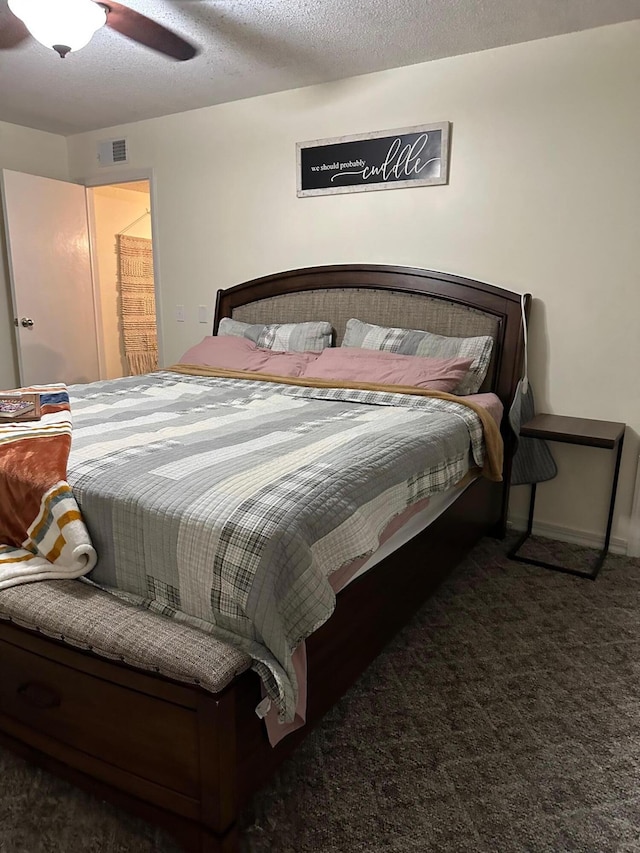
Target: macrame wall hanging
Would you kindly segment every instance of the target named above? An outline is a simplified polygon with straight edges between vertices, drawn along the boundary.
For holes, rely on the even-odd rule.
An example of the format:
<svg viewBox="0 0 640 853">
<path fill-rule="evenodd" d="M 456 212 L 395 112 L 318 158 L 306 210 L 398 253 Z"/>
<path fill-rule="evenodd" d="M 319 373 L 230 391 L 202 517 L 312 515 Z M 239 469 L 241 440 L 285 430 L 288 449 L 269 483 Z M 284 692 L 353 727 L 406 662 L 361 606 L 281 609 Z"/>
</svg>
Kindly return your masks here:
<svg viewBox="0 0 640 853">
<path fill-rule="evenodd" d="M 117 234 L 118 269 L 121 323 L 124 349 L 129 375 L 138 375 L 158 369 L 158 355 L 155 298 L 152 247 L 152 241 L 149 239 Z"/>
</svg>

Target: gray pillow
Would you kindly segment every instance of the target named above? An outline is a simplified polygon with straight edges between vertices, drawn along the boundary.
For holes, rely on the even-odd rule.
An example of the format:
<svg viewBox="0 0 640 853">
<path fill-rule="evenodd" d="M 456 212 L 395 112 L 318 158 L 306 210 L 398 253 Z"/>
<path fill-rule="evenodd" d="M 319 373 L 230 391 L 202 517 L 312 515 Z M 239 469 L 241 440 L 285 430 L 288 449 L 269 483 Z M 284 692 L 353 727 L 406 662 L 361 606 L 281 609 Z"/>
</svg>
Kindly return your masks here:
<svg viewBox="0 0 640 853">
<path fill-rule="evenodd" d="M 464 338 L 452 337 L 434 334 L 426 331 L 378 326 L 353 318 L 348 320 L 342 346 L 372 349 L 425 357 L 442 358 L 460 357 L 473 359 L 469 372 L 452 392 L 458 395 L 465 395 L 477 393 L 483 383 L 491 358 L 494 339 L 490 336 L 481 336 Z"/>
<path fill-rule="evenodd" d="M 228 318 L 224 318 L 219 322 L 218 336 L 238 336 L 246 338 L 254 342 L 259 348 L 288 352 L 302 352 L 311 351 L 318 352 L 332 345 L 332 328 L 329 322 L 322 321 L 280 324 L 253 324 L 245 323 Z"/>
</svg>

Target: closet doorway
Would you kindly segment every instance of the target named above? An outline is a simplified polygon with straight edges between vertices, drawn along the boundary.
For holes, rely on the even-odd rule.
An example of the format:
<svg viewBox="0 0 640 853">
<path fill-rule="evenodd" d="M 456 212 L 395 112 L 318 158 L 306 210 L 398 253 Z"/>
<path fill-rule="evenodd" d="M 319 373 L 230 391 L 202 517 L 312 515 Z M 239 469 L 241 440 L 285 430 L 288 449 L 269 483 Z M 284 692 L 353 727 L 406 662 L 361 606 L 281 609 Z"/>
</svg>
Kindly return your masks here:
<svg viewBox="0 0 640 853">
<path fill-rule="evenodd" d="M 98 334 L 98 346 L 101 377 L 107 379 L 145 373 L 158 368 L 158 320 L 153 263 L 153 245 L 150 180 L 144 179 L 91 187 L 87 189 Z"/>
</svg>

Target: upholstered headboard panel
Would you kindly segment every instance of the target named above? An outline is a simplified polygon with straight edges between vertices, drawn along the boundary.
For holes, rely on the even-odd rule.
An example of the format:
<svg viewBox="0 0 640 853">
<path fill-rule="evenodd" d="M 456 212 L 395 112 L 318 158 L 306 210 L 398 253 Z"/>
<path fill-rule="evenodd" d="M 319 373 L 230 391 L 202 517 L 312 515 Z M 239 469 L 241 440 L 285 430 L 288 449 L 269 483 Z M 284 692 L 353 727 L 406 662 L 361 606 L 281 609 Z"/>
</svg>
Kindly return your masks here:
<svg viewBox="0 0 640 853">
<path fill-rule="evenodd" d="M 255 323 L 300 322 L 312 320 L 329 320 L 335 331 L 334 344 L 341 345 L 347 320 L 354 317 L 369 323 L 394 327 L 423 329 L 437 334 L 465 337 L 480 335 L 490 335 L 496 337 L 499 323 L 496 317 L 478 310 L 436 298 L 424 297 L 418 301 L 415 295 L 391 291 L 354 288 L 346 289 L 336 288 L 330 291 L 320 289 L 270 297 L 237 307 L 232 310 L 232 317 L 242 322 Z"/>
</svg>

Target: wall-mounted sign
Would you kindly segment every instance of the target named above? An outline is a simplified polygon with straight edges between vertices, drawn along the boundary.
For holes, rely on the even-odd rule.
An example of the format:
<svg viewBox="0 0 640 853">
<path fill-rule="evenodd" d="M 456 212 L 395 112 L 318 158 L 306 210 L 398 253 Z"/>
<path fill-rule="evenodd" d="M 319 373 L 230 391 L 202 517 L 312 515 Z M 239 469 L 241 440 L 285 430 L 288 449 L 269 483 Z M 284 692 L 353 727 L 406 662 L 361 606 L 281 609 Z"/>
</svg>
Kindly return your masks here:
<svg viewBox="0 0 640 853">
<path fill-rule="evenodd" d="M 299 197 L 327 194 L 446 184 L 448 180 L 449 138 L 450 122 L 415 127 L 297 143 L 297 193 Z"/>
</svg>

